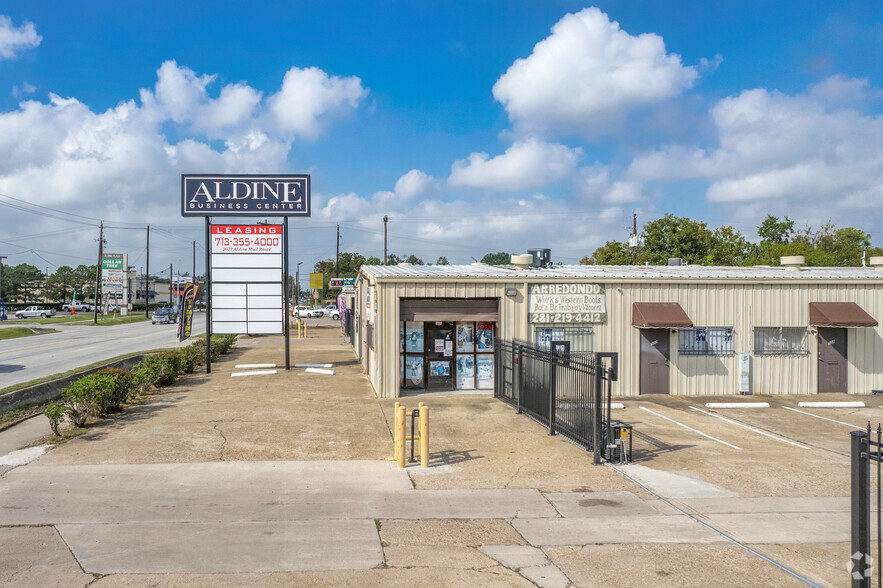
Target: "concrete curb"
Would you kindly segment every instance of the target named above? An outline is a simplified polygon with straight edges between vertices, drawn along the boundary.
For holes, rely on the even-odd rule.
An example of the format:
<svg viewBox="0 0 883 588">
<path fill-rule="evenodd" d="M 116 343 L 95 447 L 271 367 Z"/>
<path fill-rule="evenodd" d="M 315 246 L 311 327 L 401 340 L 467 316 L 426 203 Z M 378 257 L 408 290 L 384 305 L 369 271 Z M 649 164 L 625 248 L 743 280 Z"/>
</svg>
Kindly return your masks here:
<svg viewBox="0 0 883 588">
<path fill-rule="evenodd" d="M 39 403 L 54 399 L 60 396 L 62 390 L 67 387 L 74 381 L 84 376 L 109 367 L 123 369 L 130 369 L 144 358 L 146 354 L 141 354 L 89 369 L 66 377 L 17 390 L 0 396 L 0 412 L 4 412 L 26 404 Z"/>
</svg>

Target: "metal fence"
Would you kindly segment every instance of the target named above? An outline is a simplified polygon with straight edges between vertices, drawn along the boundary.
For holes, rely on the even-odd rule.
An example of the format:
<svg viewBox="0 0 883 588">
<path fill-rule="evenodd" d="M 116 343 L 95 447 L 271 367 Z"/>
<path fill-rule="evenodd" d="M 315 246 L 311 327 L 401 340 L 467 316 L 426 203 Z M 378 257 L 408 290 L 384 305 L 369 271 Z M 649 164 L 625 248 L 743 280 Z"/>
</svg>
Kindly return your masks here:
<svg viewBox="0 0 883 588">
<path fill-rule="evenodd" d="M 593 453 L 595 464 L 600 463 L 604 443 L 611 435 L 604 436 L 605 414 L 609 424 L 609 402 L 612 382 L 616 381 L 617 353 L 571 352 L 568 341 L 553 341 L 548 348 L 520 341 L 499 340 L 495 341 L 495 363 L 498 373 L 495 383 L 495 396 L 511 404 L 521 413 L 527 414 L 548 428 L 551 435 L 561 434 L 582 448 Z"/>
<path fill-rule="evenodd" d="M 849 565 L 853 588 L 871 588 L 874 574 L 874 562 L 872 554 L 876 550 L 876 565 L 877 587 L 883 586 L 883 562 L 880 551 L 881 543 L 881 504 L 883 500 L 881 496 L 881 453 L 883 429 L 879 423 L 876 431 L 872 431 L 870 422 L 865 431 L 852 431 L 851 436 L 851 558 Z M 871 532 L 871 473 L 876 474 L 876 486 L 874 490 L 876 501 L 876 549 L 872 551 Z M 871 462 L 875 464 L 873 473 Z"/>
<path fill-rule="evenodd" d="M 345 323 L 344 328 L 345 334 L 352 346 L 355 347 L 356 345 L 355 332 L 355 320 L 354 313 L 353 309 L 345 309 Z"/>
</svg>

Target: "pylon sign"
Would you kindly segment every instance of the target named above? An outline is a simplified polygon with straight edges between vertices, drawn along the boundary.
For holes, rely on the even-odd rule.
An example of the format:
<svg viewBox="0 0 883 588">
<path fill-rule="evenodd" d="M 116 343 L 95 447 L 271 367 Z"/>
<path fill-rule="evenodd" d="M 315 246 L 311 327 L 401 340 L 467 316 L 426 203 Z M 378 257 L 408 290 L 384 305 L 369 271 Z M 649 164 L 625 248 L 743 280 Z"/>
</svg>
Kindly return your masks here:
<svg viewBox="0 0 883 588">
<path fill-rule="evenodd" d="M 185 174 L 181 176 L 182 217 L 205 216 L 206 236 L 207 303 L 206 358 L 210 358 L 211 333 L 236 334 L 285 334 L 285 367 L 289 370 L 288 287 L 288 216 L 311 217 L 310 175 L 267 175 Z M 283 217 L 282 224 L 259 224 L 252 225 L 212 224 L 211 218 L 216 216 L 233 217 Z M 207 360 L 206 371 L 211 372 L 211 363 Z"/>
</svg>

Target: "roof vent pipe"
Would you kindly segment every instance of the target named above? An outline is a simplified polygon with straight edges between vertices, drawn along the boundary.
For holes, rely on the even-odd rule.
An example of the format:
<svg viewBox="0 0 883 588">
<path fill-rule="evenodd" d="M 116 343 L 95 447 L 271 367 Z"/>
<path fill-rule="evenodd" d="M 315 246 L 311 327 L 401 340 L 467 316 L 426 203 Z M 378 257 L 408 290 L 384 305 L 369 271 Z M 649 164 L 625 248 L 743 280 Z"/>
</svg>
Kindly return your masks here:
<svg viewBox="0 0 883 588">
<path fill-rule="evenodd" d="M 515 254 L 511 256 L 511 264 L 519 269 L 525 269 L 530 266 L 533 260 L 533 255 L 528 254 L 522 255 Z"/>
<path fill-rule="evenodd" d="M 802 266 L 805 262 L 805 256 L 781 256 L 780 259 L 780 264 L 788 271 L 800 271 Z"/>
<path fill-rule="evenodd" d="M 870 266 L 875 268 L 879 271 L 883 271 L 883 256 L 872 256 L 869 260 Z"/>
</svg>

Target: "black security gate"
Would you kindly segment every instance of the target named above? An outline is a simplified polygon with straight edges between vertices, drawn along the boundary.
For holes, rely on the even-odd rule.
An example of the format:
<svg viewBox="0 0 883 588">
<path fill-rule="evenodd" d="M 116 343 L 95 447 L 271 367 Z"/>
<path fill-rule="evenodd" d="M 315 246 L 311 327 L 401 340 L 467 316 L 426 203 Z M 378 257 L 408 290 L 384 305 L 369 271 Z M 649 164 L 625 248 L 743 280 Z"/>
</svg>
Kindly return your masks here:
<svg viewBox="0 0 883 588">
<path fill-rule="evenodd" d="M 355 318 L 353 309 L 349 308 L 345 310 L 345 324 L 344 328 L 346 337 L 348 337 L 350 344 L 354 347 L 356 346 L 355 329 Z"/>
<path fill-rule="evenodd" d="M 606 441 L 612 438 L 609 415 L 609 402 L 612 382 L 617 380 L 617 353 L 572 352 L 567 341 L 552 341 L 548 348 L 541 348 L 527 342 L 498 340 L 495 345 L 495 360 L 498 376 L 495 382 L 495 396 L 515 406 L 519 413 L 525 413 L 549 428 L 550 435 L 561 434 L 579 446 L 593 453 L 595 463 L 600 463 Z"/>
<path fill-rule="evenodd" d="M 871 483 L 872 473 L 876 478 L 875 494 L 876 502 L 876 550 L 877 558 L 876 565 L 877 587 L 883 586 L 883 560 L 880 552 L 881 540 L 881 508 L 883 501 L 881 494 L 881 453 L 883 430 L 879 424 L 876 431 L 872 431 L 870 423 L 865 431 L 852 431 L 851 436 L 851 556 L 849 567 L 853 588 L 870 588 L 872 584 L 874 562 L 872 557 L 871 540 Z M 875 464 L 872 471 L 871 463 Z"/>
</svg>

